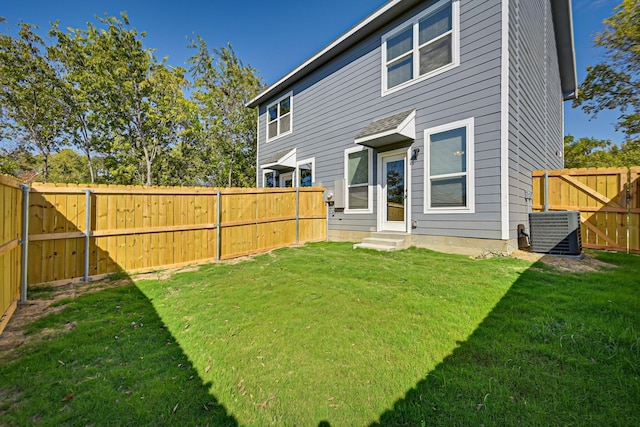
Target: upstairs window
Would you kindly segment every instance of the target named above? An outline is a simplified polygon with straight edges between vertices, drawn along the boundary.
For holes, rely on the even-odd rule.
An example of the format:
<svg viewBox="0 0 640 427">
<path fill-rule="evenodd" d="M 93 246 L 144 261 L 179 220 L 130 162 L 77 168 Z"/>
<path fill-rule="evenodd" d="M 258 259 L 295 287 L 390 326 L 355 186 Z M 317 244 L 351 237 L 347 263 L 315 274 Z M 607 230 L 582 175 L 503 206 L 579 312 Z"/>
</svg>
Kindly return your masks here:
<svg viewBox="0 0 640 427">
<path fill-rule="evenodd" d="M 401 88 L 443 72 L 458 65 L 459 61 L 458 40 L 459 5 L 457 0 L 441 0 L 434 3 L 418 16 L 382 37 L 383 67 L 383 93 Z"/>
<path fill-rule="evenodd" d="M 267 141 L 277 138 L 278 137 L 292 132 L 292 94 L 290 93 L 267 107 Z"/>
</svg>

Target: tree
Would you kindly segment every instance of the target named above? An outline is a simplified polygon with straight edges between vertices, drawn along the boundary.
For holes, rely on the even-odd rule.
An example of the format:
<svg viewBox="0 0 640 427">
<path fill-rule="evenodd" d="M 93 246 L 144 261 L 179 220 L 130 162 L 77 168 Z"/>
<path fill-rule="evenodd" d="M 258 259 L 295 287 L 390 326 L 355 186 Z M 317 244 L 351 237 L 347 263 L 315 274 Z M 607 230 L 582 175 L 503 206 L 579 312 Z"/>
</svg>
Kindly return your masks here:
<svg viewBox="0 0 640 427">
<path fill-rule="evenodd" d="M 114 17 L 100 18 L 99 22 L 107 28 L 100 29 L 89 25 L 86 31 L 76 31 L 70 48 L 62 52 L 74 57 L 80 55 L 79 59 L 90 72 L 90 76 L 78 71 L 74 76 L 78 76 L 76 84 L 85 87 L 85 93 L 90 93 L 88 105 L 82 107 L 74 128 L 81 130 L 81 140 L 86 141 L 82 114 L 86 115 L 89 109 L 91 140 L 86 146 L 90 149 L 98 149 L 106 154 L 105 164 L 109 169 L 110 175 L 117 183 L 153 185 L 154 181 L 154 162 L 177 143 L 188 122 L 189 101 L 185 99 L 183 89 L 187 84 L 184 74 L 185 70 L 179 67 L 169 68 L 164 61 L 158 62 L 151 50 L 143 48 L 142 39 L 146 34 L 129 27 L 128 17 L 123 13 L 120 20 Z M 61 35 L 60 40 L 68 41 Z"/>
<path fill-rule="evenodd" d="M 17 36 L 6 34 L 0 34 L 0 126 L 3 138 L 8 138 L 30 150 L 36 150 L 42 158 L 42 175 L 44 182 L 48 180 L 48 166 L 49 156 L 56 151 L 62 140 L 62 118 L 64 114 L 64 107 L 60 100 L 61 81 L 51 59 L 48 55 L 45 43 L 34 31 L 35 27 L 29 24 L 20 24 Z"/>
<path fill-rule="evenodd" d="M 631 139 L 623 143 L 619 151 L 620 163 L 621 165 L 629 167 L 636 166 L 640 166 L 640 139 L 631 140 Z"/>
<path fill-rule="evenodd" d="M 193 97 L 200 109 L 201 128 L 199 141 L 200 165 L 203 169 L 203 183 L 213 186 L 242 187 L 255 185 L 255 167 L 257 136 L 255 127 L 257 112 L 245 106 L 264 86 L 255 69 L 249 65 L 245 66 L 235 53 L 231 45 L 210 51 L 206 43 L 201 37 L 197 37 L 189 46 L 197 51 L 188 61 L 192 66 L 191 71 L 195 86 Z"/>
<path fill-rule="evenodd" d="M 10 175 L 20 179 L 23 178 L 28 178 L 29 181 L 40 173 L 34 166 L 39 161 L 30 151 L 26 149 L 24 145 L 17 145 L 13 147 L 0 147 L 0 174 Z"/>
<path fill-rule="evenodd" d="M 86 183 L 91 181 L 88 167 L 81 154 L 69 148 L 65 148 L 50 156 L 49 165 L 49 177 L 52 182 L 63 183 Z"/>
<path fill-rule="evenodd" d="M 564 159 L 565 167 L 570 168 L 581 168 L 598 167 L 613 166 L 613 157 L 610 151 L 612 147 L 616 147 L 610 140 L 601 140 L 594 138 L 583 137 L 576 140 L 571 134 L 564 137 Z"/>
<path fill-rule="evenodd" d="M 574 107 L 580 106 L 587 113 L 594 117 L 604 110 L 619 110 L 621 114 L 616 127 L 624 132 L 628 139 L 635 139 L 640 133 L 640 1 L 636 0 L 623 0 L 621 4 L 615 8 L 612 16 L 604 20 L 604 30 L 596 35 L 594 41 L 595 46 L 605 48 L 605 60 L 601 63 L 587 67 L 587 76 L 580 86 L 578 98 L 574 102 Z"/>
<path fill-rule="evenodd" d="M 94 167 L 93 154 L 100 149 L 100 143 L 110 136 L 110 125 L 101 120 L 98 113 L 102 104 L 102 97 L 106 95 L 101 89 L 103 87 L 96 72 L 97 64 L 105 58 L 92 52 L 100 33 L 93 25 L 89 24 L 87 30 L 69 29 L 68 33 L 60 31 L 58 21 L 51 26 L 49 35 L 55 38 L 57 42 L 48 49 L 50 56 L 57 62 L 62 74 L 61 96 L 65 105 L 66 112 L 63 122 L 67 143 L 77 148 L 84 154 L 89 172 L 89 178 L 92 183 L 96 181 L 96 172 Z"/>
</svg>

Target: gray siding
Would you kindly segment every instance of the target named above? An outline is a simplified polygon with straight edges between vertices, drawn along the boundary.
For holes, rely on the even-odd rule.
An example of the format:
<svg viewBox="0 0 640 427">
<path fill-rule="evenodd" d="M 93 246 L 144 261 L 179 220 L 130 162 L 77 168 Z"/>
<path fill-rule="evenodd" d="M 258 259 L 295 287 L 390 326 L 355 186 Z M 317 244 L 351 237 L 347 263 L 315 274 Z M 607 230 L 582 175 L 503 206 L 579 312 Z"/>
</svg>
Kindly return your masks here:
<svg viewBox="0 0 640 427">
<path fill-rule="evenodd" d="M 260 158 L 266 158 L 279 151 L 296 146 L 298 159 L 315 157 L 316 181 L 329 188 L 333 187 L 334 180 L 344 178 L 344 150 L 355 146 L 353 137 L 372 121 L 408 109 L 416 108 L 416 139 L 412 145 L 421 149 L 418 159 L 412 166 L 411 219 L 419 223 L 413 233 L 427 235 L 500 239 L 500 172 L 499 168 L 500 132 L 500 52 L 501 34 L 499 1 L 461 1 L 460 22 L 460 66 L 429 79 L 383 97 L 381 93 L 381 36 L 424 9 L 424 5 L 384 27 L 361 43 L 293 86 L 293 133 L 266 144 L 266 106 L 270 101 L 260 106 L 259 130 Z M 475 121 L 475 187 L 476 201 L 474 214 L 424 214 L 424 129 L 472 117 Z M 373 163 L 374 171 L 374 198 L 373 213 L 364 215 L 346 214 L 337 210 L 330 219 L 330 228 L 338 230 L 371 231 L 376 229 L 377 221 L 376 197 L 377 167 L 377 155 L 374 149 Z M 262 185 L 262 177 L 260 173 L 258 185 Z"/>
<path fill-rule="evenodd" d="M 527 215 L 530 210 L 529 204 L 525 199 L 525 192 L 532 190 L 531 171 L 539 169 L 557 169 L 563 167 L 563 127 L 562 122 L 563 106 L 550 0 L 511 0 L 509 11 L 509 131 L 510 219 L 509 230 L 511 239 L 516 237 L 517 224 L 528 224 Z"/>
<path fill-rule="evenodd" d="M 381 36 L 423 10 L 427 3 L 383 27 L 360 43 L 274 97 L 293 90 L 293 133 L 266 143 L 266 107 L 271 100 L 259 106 L 259 163 L 275 153 L 296 147 L 298 159 L 315 158 L 316 182 L 333 190 L 334 180 L 344 178 L 344 150 L 355 146 L 354 137 L 372 121 L 409 109 L 416 109 L 416 138 L 412 145 L 421 149 L 418 159 L 411 167 L 411 218 L 419 224 L 411 233 L 425 235 L 501 239 L 500 181 L 501 97 L 501 1 L 470 0 L 460 2 L 460 66 L 385 96 L 381 96 Z M 531 189 L 531 170 L 561 167 L 563 159 L 555 156 L 556 151 L 562 151 L 562 106 L 560 84 L 549 0 L 511 0 L 509 8 L 509 153 L 510 237 L 515 238 L 516 224 L 526 222 L 527 207 L 523 191 Z M 475 185 L 475 214 L 424 214 L 424 129 L 474 117 Z M 377 225 L 377 153 L 374 149 L 373 162 L 373 212 L 369 214 L 346 214 L 340 211 L 333 212 L 328 226 L 335 230 L 374 231 Z M 262 185 L 261 172 L 257 184 Z"/>
</svg>

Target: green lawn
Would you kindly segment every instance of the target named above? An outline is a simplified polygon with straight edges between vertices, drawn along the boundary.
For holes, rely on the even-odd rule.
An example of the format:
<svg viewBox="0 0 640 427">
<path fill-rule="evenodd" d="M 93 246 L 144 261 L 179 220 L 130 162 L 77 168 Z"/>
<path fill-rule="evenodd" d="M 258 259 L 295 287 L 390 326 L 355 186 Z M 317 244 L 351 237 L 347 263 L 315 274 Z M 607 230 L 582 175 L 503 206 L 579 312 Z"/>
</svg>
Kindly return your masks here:
<svg viewBox="0 0 640 427">
<path fill-rule="evenodd" d="M 28 331 L 48 337 L 0 355 L 0 425 L 207 425 L 296 425 L 305 426 L 404 425 L 640 425 L 640 257 L 598 252 L 597 257 L 616 266 L 589 273 L 562 273 L 545 265 L 507 258 L 477 260 L 418 249 L 387 253 L 351 249 L 351 244 L 321 243 L 298 248 L 286 248 L 241 262 L 212 264 L 162 280 L 146 280 L 66 301 L 64 311 L 33 322 Z"/>
</svg>

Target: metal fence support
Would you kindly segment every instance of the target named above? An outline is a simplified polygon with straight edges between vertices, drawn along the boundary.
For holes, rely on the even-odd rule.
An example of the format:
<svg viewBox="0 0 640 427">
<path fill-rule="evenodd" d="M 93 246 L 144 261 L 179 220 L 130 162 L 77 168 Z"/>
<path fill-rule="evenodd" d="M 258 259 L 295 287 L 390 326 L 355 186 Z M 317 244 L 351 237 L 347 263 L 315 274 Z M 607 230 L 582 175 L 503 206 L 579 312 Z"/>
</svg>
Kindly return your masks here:
<svg viewBox="0 0 640 427">
<path fill-rule="evenodd" d="M 295 218 L 296 222 L 296 226 L 295 245 L 299 244 L 299 227 L 300 217 L 299 213 L 300 207 L 299 205 L 300 197 L 299 187 L 296 187 L 296 211 Z"/>
<path fill-rule="evenodd" d="M 21 291 L 19 304 L 25 304 L 27 301 L 28 266 L 28 230 L 29 208 L 29 192 L 30 188 L 29 185 L 21 184 L 20 187 L 22 191 L 23 198 L 22 211 L 22 239 L 19 241 L 22 246 L 21 280 Z"/>
<path fill-rule="evenodd" d="M 543 209 L 546 213 L 549 209 L 549 173 L 545 170 L 544 177 L 544 205 Z"/>
<path fill-rule="evenodd" d="M 83 282 L 87 282 L 91 279 L 89 278 L 90 256 L 90 239 L 93 233 L 91 229 L 91 198 L 92 190 L 88 189 L 84 189 L 83 191 L 85 194 L 85 227 L 84 238 L 85 242 L 84 247 L 84 271 Z"/>
<path fill-rule="evenodd" d="M 217 212 L 216 227 L 217 233 L 216 254 L 216 260 L 220 261 L 221 257 L 221 192 L 217 190 L 216 196 L 217 194 Z"/>
<path fill-rule="evenodd" d="M 329 242 L 329 223 L 330 215 L 331 205 L 328 201 L 326 204 L 326 241 Z"/>
</svg>

